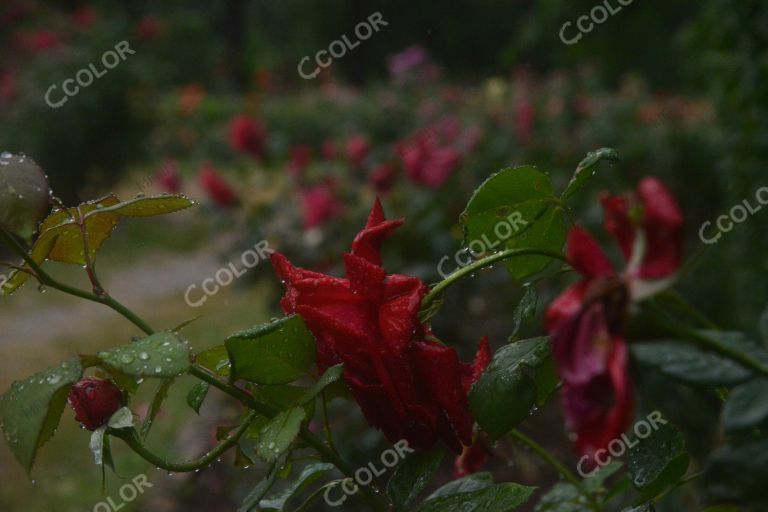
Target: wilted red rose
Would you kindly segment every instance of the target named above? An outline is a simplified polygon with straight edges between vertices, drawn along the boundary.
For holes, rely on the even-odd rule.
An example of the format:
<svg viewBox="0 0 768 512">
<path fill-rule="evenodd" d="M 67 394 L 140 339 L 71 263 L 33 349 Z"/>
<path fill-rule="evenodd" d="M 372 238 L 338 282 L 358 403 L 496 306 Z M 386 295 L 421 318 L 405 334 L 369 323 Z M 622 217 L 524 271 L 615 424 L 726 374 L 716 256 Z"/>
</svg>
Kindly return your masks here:
<svg viewBox="0 0 768 512">
<path fill-rule="evenodd" d="M 222 208 L 227 208 L 233 206 L 237 199 L 237 196 L 234 189 L 218 172 L 211 164 L 205 164 L 199 174 L 200 183 L 203 188 L 211 200 L 218 206 Z"/>
<path fill-rule="evenodd" d="M 591 458 L 597 450 L 603 449 L 626 430 L 634 416 L 634 397 L 628 373 L 628 351 L 623 336 L 623 328 L 632 303 L 642 300 L 668 286 L 680 265 L 682 215 L 675 199 L 661 182 L 654 178 L 645 178 L 640 183 L 637 193 L 626 197 L 603 196 L 606 229 L 614 236 L 628 263 L 621 273 L 617 272 L 596 241 L 583 228 L 573 227 L 568 235 L 567 254 L 570 263 L 584 278 L 563 292 L 548 308 L 546 316 L 546 329 L 550 331 L 554 355 L 563 383 L 562 396 L 567 424 L 576 434 L 576 446 L 581 453 Z"/>
<path fill-rule="evenodd" d="M 93 431 L 106 424 L 114 413 L 123 406 L 123 399 L 121 391 L 111 381 L 92 378 L 86 378 L 79 381 L 72 386 L 68 398 L 68 402 L 75 412 L 76 418 L 86 429 Z"/>
<path fill-rule="evenodd" d="M 382 431 L 390 442 L 406 439 L 411 446 L 429 449 L 440 439 L 457 453 L 472 442 L 473 419 L 468 406 L 467 395 L 470 387 L 490 361 L 490 351 L 487 340 L 483 340 L 473 364 L 461 364 L 454 349 L 437 341 L 428 327 L 419 321 L 418 312 L 427 287 L 419 278 L 398 274 L 387 275 L 381 264 L 380 248 L 383 242 L 403 221 L 385 219 L 381 204 L 377 199 L 364 229 L 354 239 L 351 252 L 343 254 L 347 278 L 338 278 L 294 267 L 282 254 L 273 254 L 272 261 L 277 273 L 288 289 L 280 302 L 284 312 L 300 314 L 316 338 L 319 370 L 323 371 L 332 365 L 344 363 L 344 378 L 369 423 Z"/>
<path fill-rule="evenodd" d="M 327 222 L 340 214 L 343 210 L 343 204 L 335 196 L 333 190 L 332 183 L 326 182 L 300 191 L 304 216 L 304 225 L 307 229 L 319 226 Z"/>
<path fill-rule="evenodd" d="M 265 150 L 266 131 L 263 124 L 245 115 L 238 115 L 230 122 L 230 143 L 235 150 L 246 153 L 255 158 L 263 158 Z"/>
<path fill-rule="evenodd" d="M 348 140 L 346 144 L 346 153 L 349 164 L 353 167 L 359 167 L 370 151 L 370 145 L 366 137 L 361 135 L 355 135 Z"/>
</svg>

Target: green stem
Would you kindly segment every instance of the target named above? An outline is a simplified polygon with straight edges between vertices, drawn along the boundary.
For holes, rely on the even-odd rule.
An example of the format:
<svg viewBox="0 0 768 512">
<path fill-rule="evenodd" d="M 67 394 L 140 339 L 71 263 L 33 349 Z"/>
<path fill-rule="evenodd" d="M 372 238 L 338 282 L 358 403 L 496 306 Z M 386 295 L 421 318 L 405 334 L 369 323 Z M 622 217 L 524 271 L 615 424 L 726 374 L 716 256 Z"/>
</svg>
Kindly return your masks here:
<svg viewBox="0 0 768 512">
<path fill-rule="evenodd" d="M 534 452 L 557 471 L 561 475 L 578 489 L 580 493 L 586 497 L 590 501 L 591 507 L 595 512 L 602 510 L 599 504 L 593 496 L 584 490 L 578 477 L 569 470 L 541 445 L 517 429 L 511 430 L 511 436 L 530 448 Z"/>
<path fill-rule="evenodd" d="M 24 260 L 41 285 L 50 287 L 71 295 L 87 300 L 105 305 L 117 312 L 134 324 L 147 334 L 154 333 L 153 329 L 128 308 L 111 297 L 107 296 L 103 297 L 67 285 L 56 280 L 45 271 L 27 252 L 18 242 L 15 238 L 0 227 L 0 237 L 12 247 Z"/>
<path fill-rule="evenodd" d="M 659 298 L 667 301 L 677 306 L 679 309 L 704 326 L 709 329 L 716 330 L 720 330 L 719 326 L 712 321 L 699 311 L 682 297 L 680 294 L 673 290 L 668 290 L 659 294 Z"/>
<path fill-rule="evenodd" d="M 208 383 L 239 401 L 259 414 L 271 418 L 279 412 L 264 404 L 259 404 L 246 392 L 232 385 L 221 381 L 204 368 L 196 365 L 190 369 L 190 374 Z M 323 459 L 337 467 L 346 477 L 354 478 L 354 470 L 336 453 L 305 427 L 302 427 L 299 436 L 302 441 L 317 451 Z M 380 497 L 367 486 L 358 486 L 361 492 L 376 511 L 387 511 L 387 505 L 382 502 Z"/>
<path fill-rule="evenodd" d="M 768 367 L 758 360 L 747 354 L 736 350 L 713 339 L 701 333 L 686 327 L 667 320 L 666 313 L 653 303 L 644 303 L 644 308 L 656 325 L 672 334 L 688 340 L 704 348 L 717 353 L 740 364 L 745 367 L 755 371 L 763 376 L 768 377 Z"/>
<path fill-rule="evenodd" d="M 435 285 L 431 289 L 423 299 L 421 309 L 423 310 L 430 306 L 434 300 L 442 294 L 445 289 L 459 280 L 485 267 L 490 266 L 500 261 L 514 257 L 532 255 L 544 256 L 560 260 L 568 264 L 568 261 L 564 254 L 554 251 L 550 251 L 542 249 L 526 248 L 520 249 L 508 249 L 495 253 L 490 256 L 483 258 L 457 270 Z"/>
<path fill-rule="evenodd" d="M 117 431 L 113 434 L 124 441 L 129 447 L 143 458 L 157 467 L 170 472 L 180 473 L 197 471 L 209 465 L 237 443 L 239 439 L 245 432 L 256 414 L 253 410 L 246 417 L 241 425 L 220 444 L 203 456 L 196 460 L 182 463 L 174 463 L 168 461 L 149 450 L 143 443 L 135 429 L 123 431 Z"/>
</svg>

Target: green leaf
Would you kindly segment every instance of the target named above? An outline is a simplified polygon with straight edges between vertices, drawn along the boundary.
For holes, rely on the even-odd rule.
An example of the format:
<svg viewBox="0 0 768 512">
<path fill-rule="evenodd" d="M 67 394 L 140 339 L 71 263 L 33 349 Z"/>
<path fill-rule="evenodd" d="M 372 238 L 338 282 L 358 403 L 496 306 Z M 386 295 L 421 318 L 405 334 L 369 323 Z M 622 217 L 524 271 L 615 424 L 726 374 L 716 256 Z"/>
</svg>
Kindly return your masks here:
<svg viewBox="0 0 768 512">
<path fill-rule="evenodd" d="M 747 380 L 750 376 L 750 372 L 734 361 L 685 342 L 665 340 L 659 341 L 634 343 L 630 345 L 633 354 L 640 363 L 654 367 L 661 373 L 681 382 L 698 386 L 731 386 Z"/>
<path fill-rule="evenodd" d="M 263 403 L 277 410 L 283 410 L 291 408 L 295 406 L 303 406 L 305 410 L 307 419 L 311 419 L 314 415 L 315 407 L 315 403 L 312 399 L 307 400 L 308 390 L 304 387 L 293 385 L 262 385 L 252 387 L 252 392 L 254 397 L 258 402 Z"/>
<path fill-rule="evenodd" d="M 650 436 L 643 439 L 638 439 L 636 444 L 630 448 L 628 459 L 628 468 L 632 483 L 641 493 L 643 501 L 648 501 L 667 488 L 677 483 L 687 471 L 689 464 L 689 456 L 682 436 L 678 430 L 670 424 L 664 424 L 652 432 Z"/>
<path fill-rule="evenodd" d="M 305 410 L 301 407 L 296 407 L 281 412 L 271 420 L 261 429 L 256 447 L 256 451 L 261 458 L 267 462 L 274 462 L 285 452 L 286 452 L 298 435 L 302 424 L 306 416 Z"/>
<path fill-rule="evenodd" d="M 404 509 L 410 505 L 426 487 L 440 466 L 444 456 L 444 450 L 439 449 L 411 455 L 399 464 L 388 483 L 386 492 L 396 509 Z"/>
<path fill-rule="evenodd" d="M 340 363 L 328 369 L 314 385 L 310 388 L 307 391 L 299 400 L 299 404 L 302 405 L 309 403 L 311 401 L 325 389 L 330 385 L 339 380 L 343 373 L 344 365 Z"/>
<path fill-rule="evenodd" d="M 768 346 L 768 307 L 760 317 L 759 321 L 759 325 L 758 325 L 761 338 L 764 346 Z"/>
<path fill-rule="evenodd" d="M 718 505 L 709 507 L 702 512 L 740 512 L 740 510 L 737 506 L 733 505 Z"/>
<path fill-rule="evenodd" d="M 527 502 L 536 488 L 512 483 L 494 484 L 490 476 L 486 473 L 479 473 L 447 484 L 436 491 L 418 508 L 416 512 L 454 512 L 458 510 L 465 512 L 504 512 L 512 510 Z"/>
<path fill-rule="evenodd" d="M 99 353 L 98 357 L 102 362 L 110 367 L 129 375 L 136 377 L 147 377 L 168 378 L 177 376 L 188 371 L 191 363 L 191 348 L 175 334 L 168 332 L 160 332 L 133 342 Z"/>
<path fill-rule="evenodd" d="M 309 372 L 314 361 L 316 351 L 314 338 L 299 315 L 293 315 L 230 336 L 225 343 L 232 365 L 231 370 L 234 380 L 242 379 L 260 384 L 283 384 L 293 381 Z"/>
<path fill-rule="evenodd" d="M 465 242 L 470 250 L 478 249 L 481 245 L 488 253 L 505 249 L 530 248 L 559 251 L 565 242 L 566 228 L 561 209 L 556 206 L 558 202 L 548 176 L 531 166 L 505 169 L 491 176 L 476 189 L 460 219 L 464 229 Z M 543 270 L 551 261 L 549 257 L 536 256 L 524 256 L 507 260 L 507 268 L 515 278 L 522 279 Z"/>
<path fill-rule="evenodd" d="M 655 509 L 652 503 L 647 503 L 634 507 L 627 508 L 622 512 L 655 512 Z"/>
<path fill-rule="evenodd" d="M 199 365 L 221 376 L 226 377 L 230 376 L 230 361 L 226 346 L 222 345 L 218 345 L 202 352 L 195 356 L 195 362 Z M 173 331 L 176 332 L 175 328 Z"/>
<path fill-rule="evenodd" d="M 535 512 L 593 512 L 588 499 L 579 490 L 575 485 L 567 482 L 559 482 L 552 487 L 549 491 L 542 496 L 535 509 Z"/>
<path fill-rule="evenodd" d="M 259 503 L 273 485 L 278 475 L 278 468 L 279 464 L 275 461 L 271 466 L 268 472 L 267 477 L 259 482 L 244 500 L 236 512 L 250 512 L 258 507 Z"/>
<path fill-rule="evenodd" d="M 569 199 L 584 186 L 587 181 L 595 174 L 597 164 L 603 160 L 615 161 L 619 160 L 618 152 L 610 148 L 602 148 L 592 152 L 588 153 L 586 157 L 580 162 L 571 180 L 562 194 L 561 197 L 564 202 Z"/>
<path fill-rule="evenodd" d="M 165 195 L 150 197 L 140 197 L 123 203 L 113 194 L 100 199 L 83 203 L 76 207 L 55 210 L 47 216 L 40 226 L 40 234 L 30 250 L 30 255 L 39 265 L 48 260 L 71 264 L 82 265 L 86 264 L 81 222 L 87 234 L 88 250 L 91 261 L 95 260 L 96 253 L 113 232 L 122 216 L 141 217 L 175 212 L 197 204 L 182 195 Z M 8 283 L 3 288 L 4 294 L 8 295 L 20 287 L 29 277 L 28 273 L 15 271 L 10 274 Z"/>
<path fill-rule="evenodd" d="M 489 366 L 472 388 L 469 397 L 470 407 L 478 423 L 494 440 L 503 436 L 528 416 L 535 403 L 542 403 L 558 384 L 551 358 L 550 344 L 547 336 L 518 341 L 507 345 L 495 354 Z"/>
<path fill-rule="evenodd" d="M 517 334 L 521 326 L 526 322 L 530 320 L 535 316 L 537 307 L 537 293 L 536 288 L 532 285 L 526 285 L 524 288 L 524 292 L 522 297 L 516 307 L 513 313 L 513 329 L 511 335 L 514 338 Z"/>
<path fill-rule="evenodd" d="M 50 207 L 50 193 L 48 179 L 40 167 L 31 159 L 23 155 L 14 155 L 4 151 L 0 157 L 0 228 L 25 239 L 30 239 L 37 230 L 40 221 Z"/>
<path fill-rule="evenodd" d="M 768 379 L 761 378 L 752 380 L 733 389 L 723 408 L 723 424 L 726 431 L 730 433 L 751 429 L 765 424 L 768 420 Z"/>
<path fill-rule="evenodd" d="M 209 383 L 202 381 L 193 386 L 190 390 L 187 396 L 187 403 L 198 415 L 201 406 L 208 394 L 210 387 Z"/>
<path fill-rule="evenodd" d="M 162 380 L 157 390 L 149 407 L 146 418 L 142 426 L 141 433 L 141 437 L 146 438 L 150 431 L 154 421 L 161 408 L 163 402 L 167 396 L 169 390 L 175 381 L 174 377 Z"/>
<path fill-rule="evenodd" d="M 309 486 L 334 468 L 333 464 L 323 463 L 316 463 L 308 465 L 304 468 L 299 476 L 287 487 L 274 496 L 262 500 L 259 504 L 260 510 L 274 510 L 283 512 L 289 499 L 301 492 Z"/>
<path fill-rule="evenodd" d="M 622 462 L 614 461 L 602 467 L 593 474 L 584 480 L 582 484 L 585 490 L 593 494 L 604 490 L 603 485 L 605 481 L 616 473 L 620 469 L 623 467 Z"/>
<path fill-rule="evenodd" d="M 60 418 L 65 406 L 70 387 L 82 377 L 83 368 L 78 358 L 73 358 L 62 363 L 58 366 L 34 375 L 26 380 L 14 382 L 10 390 L 0 398 L 0 419 L 5 437 L 13 454 L 28 473 L 31 471 L 37 450 L 50 439 L 58 426 Z"/>
<path fill-rule="evenodd" d="M 713 501 L 736 503 L 758 499 L 764 501 L 768 484 L 768 440 L 764 439 L 752 441 L 737 446 L 733 445 L 726 445 L 712 456 L 706 469 L 704 484 Z"/>
<path fill-rule="evenodd" d="M 90 212 L 86 216 L 87 219 L 95 216 L 115 213 L 121 216 L 128 217 L 145 217 L 161 215 L 178 212 L 196 205 L 196 202 L 182 195 L 176 194 L 172 195 L 168 194 L 164 194 L 156 196 L 150 196 L 138 197 Z"/>
</svg>

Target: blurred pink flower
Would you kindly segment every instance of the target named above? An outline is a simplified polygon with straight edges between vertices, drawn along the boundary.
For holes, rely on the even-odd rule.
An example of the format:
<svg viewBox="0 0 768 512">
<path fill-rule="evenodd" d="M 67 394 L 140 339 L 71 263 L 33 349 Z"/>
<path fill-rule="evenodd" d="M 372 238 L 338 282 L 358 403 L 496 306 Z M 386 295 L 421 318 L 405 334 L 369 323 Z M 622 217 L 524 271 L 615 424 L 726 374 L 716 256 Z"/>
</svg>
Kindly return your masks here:
<svg viewBox="0 0 768 512">
<path fill-rule="evenodd" d="M 535 118 L 535 109 L 533 103 L 527 100 L 518 103 L 515 114 L 515 121 L 518 138 L 522 144 L 527 145 L 531 143 L 533 139 L 533 133 Z"/>
<path fill-rule="evenodd" d="M 452 148 L 440 145 L 437 138 L 426 132 L 400 144 L 398 149 L 406 174 L 413 183 L 434 189 L 439 188 L 450 176 L 459 164 L 460 154 Z"/>
<path fill-rule="evenodd" d="M 0 72 L 0 108 L 4 108 L 10 104 L 16 96 L 18 92 L 18 87 L 16 73 L 11 70 L 8 70 Z"/>
<path fill-rule="evenodd" d="M 156 179 L 159 187 L 163 190 L 172 193 L 178 193 L 182 187 L 181 177 L 179 171 L 177 163 L 175 160 L 168 160 L 163 165 L 156 173 Z"/>
<path fill-rule="evenodd" d="M 326 182 L 300 191 L 302 204 L 304 215 L 304 224 L 307 229 L 319 226 L 325 223 L 340 214 L 343 210 L 343 204 L 334 197 L 331 182 Z"/>
<path fill-rule="evenodd" d="M 389 71 L 393 78 L 400 79 L 427 61 L 427 52 L 421 45 L 413 45 L 399 53 L 391 55 L 387 59 L 387 64 Z"/>
<path fill-rule="evenodd" d="M 210 199 L 218 206 L 222 208 L 228 208 L 234 205 L 237 199 L 234 188 L 228 183 L 210 163 L 205 163 L 199 174 L 199 180 L 202 187 L 205 191 Z"/>
<path fill-rule="evenodd" d="M 59 34 L 53 31 L 47 30 L 39 30 L 31 32 L 22 32 L 17 34 L 16 44 L 23 50 L 35 54 L 40 53 L 44 53 L 50 50 L 58 49 L 62 44 Z"/>
<path fill-rule="evenodd" d="M 295 176 L 300 176 L 309 164 L 312 158 L 312 149 L 308 145 L 300 144 L 295 146 L 291 149 L 287 168 L 290 173 Z"/>
<path fill-rule="evenodd" d="M 354 135 L 346 142 L 346 154 L 349 164 L 353 167 L 359 167 L 370 151 L 370 145 L 366 137 L 362 135 Z"/>
<path fill-rule="evenodd" d="M 263 124 L 245 115 L 238 115 L 231 120 L 230 127 L 230 144 L 236 150 L 248 154 L 254 158 L 263 158 L 265 151 L 265 147 L 266 131 Z"/>
<path fill-rule="evenodd" d="M 369 177 L 369 182 L 374 189 L 380 194 L 384 194 L 392 188 L 394 181 L 396 170 L 395 166 L 389 163 L 385 163 L 374 168 Z"/>
<path fill-rule="evenodd" d="M 156 38 L 161 33 L 161 22 L 155 17 L 150 15 L 146 15 L 139 20 L 136 28 L 138 37 L 143 40 L 148 40 Z"/>
<path fill-rule="evenodd" d="M 93 25 L 96 19 L 96 11 L 91 5 L 82 5 L 76 9 L 72 15 L 72 21 L 76 28 L 81 29 L 86 29 Z"/>
<path fill-rule="evenodd" d="M 329 161 L 332 161 L 336 159 L 338 151 L 336 145 L 333 141 L 329 139 L 324 141 L 321 147 L 321 154 L 323 158 Z"/>
</svg>

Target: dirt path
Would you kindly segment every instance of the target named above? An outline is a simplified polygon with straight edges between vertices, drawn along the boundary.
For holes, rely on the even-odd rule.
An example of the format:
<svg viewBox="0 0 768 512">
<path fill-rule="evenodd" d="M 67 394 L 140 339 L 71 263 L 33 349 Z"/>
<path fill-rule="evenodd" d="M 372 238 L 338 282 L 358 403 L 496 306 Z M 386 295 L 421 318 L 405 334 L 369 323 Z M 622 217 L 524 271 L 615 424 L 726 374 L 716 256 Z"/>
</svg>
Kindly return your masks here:
<svg viewBox="0 0 768 512">
<path fill-rule="evenodd" d="M 79 300 L 69 299 L 53 289 L 43 298 L 36 290 L 34 284 L 29 283 L 15 295 L 0 302 L 0 345 L 23 342 L 27 344 L 45 344 L 73 337 L 92 329 L 94 324 L 104 322 L 106 315 L 104 306 Z M 174 296 L 183 304 L 185 290 L 190 285 L 212 275 L 221 266 L 214 254 L 205 252 L 179 254 L 173 253 L 156 253 L 127 267 L 110 270 L 103 278 L 105 288 L 113 292 L 117 299 L 138 311 L 151 311 L 151 303 Z"/>
</svg>

